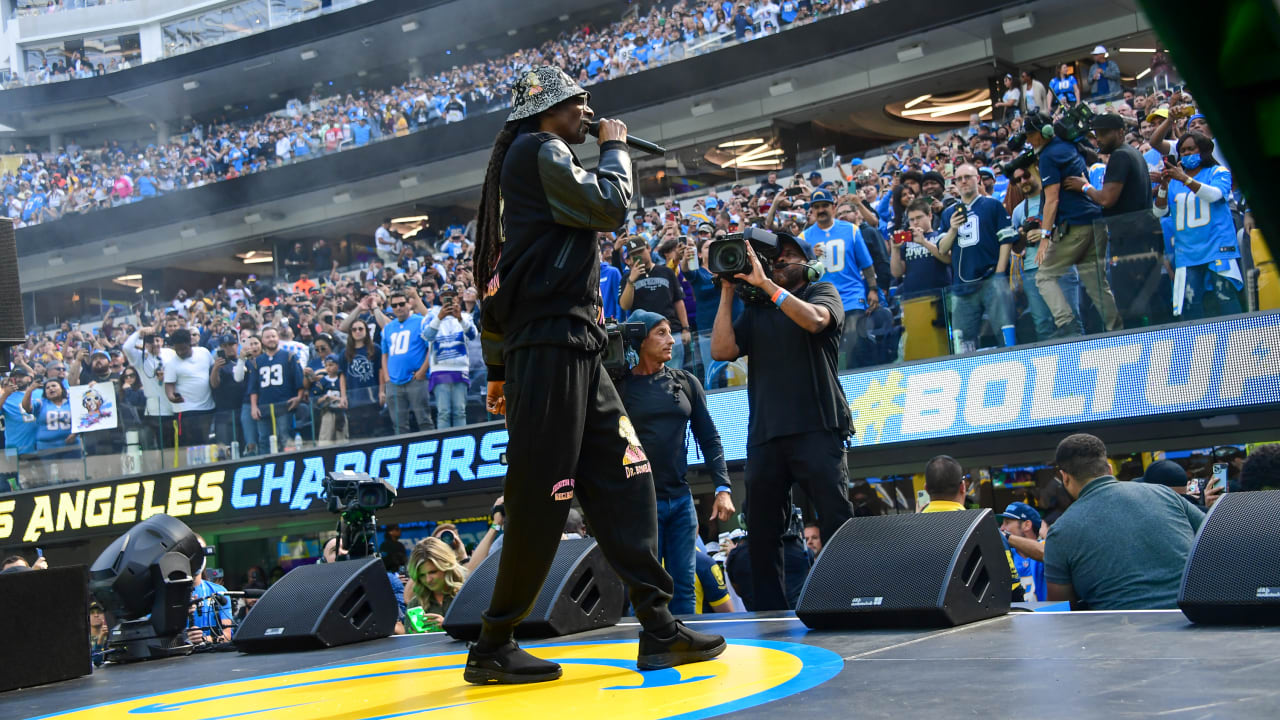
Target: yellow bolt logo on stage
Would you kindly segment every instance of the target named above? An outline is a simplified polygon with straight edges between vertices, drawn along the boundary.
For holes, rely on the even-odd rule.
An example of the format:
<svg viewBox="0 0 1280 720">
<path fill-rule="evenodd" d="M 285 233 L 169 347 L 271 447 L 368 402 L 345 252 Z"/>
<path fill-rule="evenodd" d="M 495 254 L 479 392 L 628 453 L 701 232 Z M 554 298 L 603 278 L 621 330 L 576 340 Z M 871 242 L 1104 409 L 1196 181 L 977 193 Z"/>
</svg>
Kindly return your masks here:
<svg viewBox="0 0 1280 720">
<path fill-rule="evenodd" d="M 636 670 L 636 641 L 537 645 L 528 648 L 534 655 L 561 663 L 565 674 L 557 681 L 529 685 L 475 686 L 464 683 L 461 676 L 466 653 L 460 652 L 327 667 L 183 689 L 44 716 L 65 719 L 207 720 L 232 717 L 259 720 L 383 720 L 414 717 L 483 719 L 488 718 L 599 717 L 611 720 L 663 718 L 705 718 L 748 708 L 810 689 L 835 676 L 844 667 L 842 657 L 828 650 L 799 644 L 749 640 L 730 640 L 726 652 L 716 660 L 643 673 Z M 99 671 L 127 682 L 129 669 L 109 668 Z"/>
</svg>

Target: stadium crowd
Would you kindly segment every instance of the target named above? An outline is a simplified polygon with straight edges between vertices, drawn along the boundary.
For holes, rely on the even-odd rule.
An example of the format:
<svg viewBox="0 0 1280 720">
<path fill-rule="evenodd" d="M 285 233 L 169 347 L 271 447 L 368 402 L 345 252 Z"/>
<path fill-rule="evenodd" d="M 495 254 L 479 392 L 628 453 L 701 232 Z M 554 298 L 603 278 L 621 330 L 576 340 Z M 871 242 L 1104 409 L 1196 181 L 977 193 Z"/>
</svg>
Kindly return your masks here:
<svg viewBox="0 0 1280 720">
<path fill-rule="evenodd" d="M 327 96 L 317 92 L 305 101 L 289 100 L 284 108 L 264 117 L 196 124 L 160 143 L 135 140 L 111 140 L 96 148 L 82 147 L 73 140 L 48 151 L 10 145 L 8 154 L 20 157 L 16 166 L 0 175 L 5 214 L 21 227 L 134 202 L 245 175 L 465 119 L 469 114 L 493 112 L 508 107 L 511 84 L 530 68 L 544 63 L 559 66 L 585 86 L 783 30 L 865 7 L 869 0 L 827 0 L 728 2 L 655 4 L 646 12 L 599 29 L 586 26 L 569 31 L 538 48 L 523 49 L 503 57 L 410 79 L 392 88 L 363 90 Z M 96 67 L 78 54 L 36 71 L 48 77 L 86 77 L 111 71 L 100 63 Z"/>
<path fill-rule="evenodd" d="M 600 233 L 601 286 L 606 316 L 621 320 L 639 310 L 667 319 L 674 344 L 668 366 L 688 369 L 708 389 L 742 383 L 746 366 L 711 359 L 710 326 L 720 300 L 718 281 L 707 269 L 709 242 L 754 225 L 802 236 L 840 293 L 846 314 L 840 367 L 853 368 L 1113 329 L 1123 323 L 1146 324 L 1241 311 L 1241 276 L 1250 269 L 1236 234 L 1251 223 L 1205 121 L 1186 92 L 1100 87 L 1106 48 L 1097 48 L 1092 85 L 1075 85 L 1076 75 L 1061 68 L 1050 96 L 1029 73 L 1009 82 L 1002 122 L 973 118 L 968 127 L 940 136 L 922 135 L 905 141 L 883 156 L 792 175 L 785 187 L 774 172 L 757 182 L 636 211 L 617 233 Z M 70 325 L 35 335 L 14 352 L 15 371 L 5 380 L 6 416 L 11 426 L 42 429 L 8 434 L 9 454 L 40 459 L 127 453 L 131 429 L 141 449 L 213 446 L 209 456 L 268 452 L 282 447 L 482 421 L 485 372 L 478 346 L 479 316 L 471 263 L 473 225 L 455 225 L 430 240 L 417 225 L 393 225 L 389 219 L 377 228 L 364 263 L 340 268 L 328 243 L 295 244 L 283 253 L 276 282 L 235 280 L 179 291 L 170 303 L 130 320 L 111 314 L 93 331 Z M 1069 144 L 1028 132 L 1028 146 L 1041 149 L 1035 160 L 1010 165 L 1023 149 L 1009 144 L 1029 116 L 1049 124 L 1038 103 L 1054 114 L 1089 99 L 1100 152 L 1091 164 Z M 115 432 L 71 433 L 67 392 L 41 402 L 47 382 L 69 386 L 115 381 L 122 422 Z M 1080 245 L 1068 259 L 1046 264 L 1049 187 L 1056 187 L 1060 216 L 1075 234 L 1052 240 Z M 1193 227 L 1175 217 L 1189 203 L 1208 219 Z M 55 480 L 28 472 L 23 485 Z M 1166 155 L 1198 159 L 1170 166 Z"/>
</svg>

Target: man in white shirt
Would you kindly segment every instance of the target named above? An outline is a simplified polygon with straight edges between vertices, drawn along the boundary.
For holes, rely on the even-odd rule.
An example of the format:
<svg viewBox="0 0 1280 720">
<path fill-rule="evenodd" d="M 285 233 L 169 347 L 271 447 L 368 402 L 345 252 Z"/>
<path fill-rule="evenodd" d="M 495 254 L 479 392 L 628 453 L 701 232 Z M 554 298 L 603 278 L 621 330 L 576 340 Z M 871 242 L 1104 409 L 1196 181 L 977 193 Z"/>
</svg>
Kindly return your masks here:
<svg viewBox="0 0 1280 720">
<path fill-rule="evenodd" d="M 395 265 L 399 258 L 399 250 L 400 242 L 391 232 L 391 218 L 384 218 L 381 224 L 375 232 L 376 252 L 387 266 Z"/>
<path fill-rule="evenodd" d="M 176 422 L 180 445 L 188 446 L 208 444 L 212 413 L 215 406 L 210 385 L 210 374 L 214 361 L 211 353 L 205 347 L 192 345 L 192 335 L 185 327 L 170 333 L 169 340 L 174 355 L 164 364 L 163 375 L 165 394 L 177 415 Z"/>
<path fill-rule="evenodd" d="M 143 431 L 150 436 L 158 427 L 162 435 L 154 440 L 162 445 L 172 447 L 173 409 L 163 387 L 164 367 L 174 356 L 173 350 L 162 346 L 158 327 L 141 327 L 127 338 L 122 348 L 126 358 L 138 373 L 147 401 L 145 410 L 146 420 L 143 424 Z M 149 446 L 156 443 L 148 442 Z"/>
</svg>

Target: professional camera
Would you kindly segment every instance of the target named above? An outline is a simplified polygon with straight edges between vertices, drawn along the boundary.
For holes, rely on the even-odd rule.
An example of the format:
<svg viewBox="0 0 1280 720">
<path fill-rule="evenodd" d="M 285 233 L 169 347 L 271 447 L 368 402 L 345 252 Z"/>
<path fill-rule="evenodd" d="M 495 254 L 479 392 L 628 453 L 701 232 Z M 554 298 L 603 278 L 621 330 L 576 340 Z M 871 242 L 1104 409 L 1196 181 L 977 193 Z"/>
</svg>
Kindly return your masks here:
<svg viewBox="0 0 1280 720">
<path fill-rule="evenodd" d="M 751 265 L 747 250 L 747 242 L 751 244 L 766 276 L 771 278 L 774 264 L 779 254 L 779 235 L 759 228 L 747 228 L 744 233 L 730 235 L 709 243 L 707 270 L 722 279 L 734 282 L 739 296 L 746 302 L 770 303 L 769 298 L 759 289 L 733 276 L 751 272 Z"/>
<path fill-rule="evenodd" d="M 609 319 L 605 326 L 607 341 L 603 362 L 604 368 L 611 378 L 618 382 L 624 377 L 631 366 L 627 356 L 629 350 L 637 350 L 647 335 L 645 323 L 635 322 L 628 322 L 620 323 Z"/>
<path fill-rule="evenodd" d="M 393 485 L 385 480 L 372 478 L 367 474 L 348 471 L 328 473 L 322 482 L 323 494 L 329 511 L 340 515 L 337 528 L 342 546 L 347 548 L 351 558 L 359 558 L 377 555 L 375 511 L 392 507 L 397 493 Z"/>
<path fill-rule="evenodd" d="M 1011 178 L 1014 171 L 1020 169 L 1029 169 L 1037 160 L 1037 156 L 1033 148 L 1026 143 L 1026 131 L 1021 131 L 1010 136 L 1006 143 L 1010 151 L 1020 153 L 1011 160 L 999 167 L 1003 177 Z"/>
</svg>

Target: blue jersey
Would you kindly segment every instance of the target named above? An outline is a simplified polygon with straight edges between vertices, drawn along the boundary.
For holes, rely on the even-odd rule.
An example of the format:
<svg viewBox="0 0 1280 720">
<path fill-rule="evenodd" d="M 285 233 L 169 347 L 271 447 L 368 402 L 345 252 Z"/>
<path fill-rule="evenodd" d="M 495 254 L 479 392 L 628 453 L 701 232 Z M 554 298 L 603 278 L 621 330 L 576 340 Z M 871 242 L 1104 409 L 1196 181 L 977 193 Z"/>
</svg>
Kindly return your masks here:
<svg viewBox="0 0 1280 720">
<path fill-rule="evenodd" d="M 56 405 L 46 398 L 32 401 L 33 416 L 36 420 L 36 426 L 35 445 L 38 450 L 61 448 L 67 447 L 66 439 L 70 434 L 72 425 L 69 398 L 64 398 L 61 404 Z"/>
<path fill-rule="evenodd" d="M 35 451 L 37 426 L 34 415 L 23 412 L 21 405 L 23 393 L 15 392 L 6 398 L 3 405 L 4 421 L 5 447 L 21 454 L 29 453 Z M 32 403 L 36 402 L 36 397 L 34 392 Z"/>
<path fill-rule="evenodd" d="M 965 223 L 958 227 L 957 236 L 951 249 L 953 284 L 957 286 L 968 286 L 983 280 L 994 273 L 998 264 L 1001 245 L 1012 243 L 1017 237 L 1016 231 L 1011 227 L 1009 217 L 1001 203 L 993 198 L 979 196 L 970 204 Z M 941 227 L 949 228 L 952 215 L 960 205 L 956 204 L 945 209 L 942 214 Z"/>
<path fill-rule="evenodd" d="M 992 197 L 1002 202 L 1005 200 L 1010 183 L 1009 179 L 1003 175 L 996 176 L 992 192 Z"/>
<path fill-rule="evenodd" d="M 824 230 L 815 224 L 805 230 L 803 236 L 816 250 L 819 245 L 823 246 L 822 260 L 827 271 L 821 280 L 833 284 L 839 292 L 845 312 L 866 308 L 866 288 L 862 270 L 872 265 L 872 259 L 858 228 L 845 221 L 836 220 L 829 229 Z"/>
<path fill-rule="evenodd" d="M 259 407 L 285 402 L 298 394 L 299 389 L 303 387 L 303 377 L 302 370 L 295 356 L 283 348 L 278 348 L 274 354 L 268 354 L 264 351 L 248 369 L 248 394 L 257 394 Z"/>
<path fill-rule="evenodd" d="M 622 319 L 619 301 L 622 281 L 620 270 L 609 263 L 601 263 L 600 282 L 603 301 L 603 313 L 606 318 Z"/>
<path fill-rule="evenodd" d="M 695 613 L 708 614 L 716 612 L 715 608 L 731 600 L 724 574 L 723 568 L 705 552 L 695 550 Z"/>
<path fill-rule="evenodd" d="M 1100 189 L 1103 187 L 1106 168 L 1106 164 L 1098 162 L 1089 166 L 1088 171 L 1088 175 L 1089 183 L 1095 188 Z"/>
<path fill-rule="evenodd" d="M 951 266 L 938 260 L 926 247 L 915 242 L 906 242 L 901 247 L 905 268 L 905 273 L 898 286 L 901 297 L 907 298 L 935 292 L 951 284 Z M 941 233 L 926 233 L 925 238 L 936 245 L 940 239 Z"/>
<path fill-rule="evenodd" d="M 1064 178 L 1088 175 L 1088 167 L 1075 146 L 1054 136 L 1040 153 L 1038 162 L 1042 183 L 1045 188 L 1060 184 Z M 1073 192 L 1060 188 L 1058 209 L 1055 219 L 1055 225 L 1068 224 L 1072 225 L 1087 224 L 1101 218 L 1101 207 L 1082 192 Z"/>
<path fill-rule="evenodd" d="M 1192 177 L 1203 185 L 1217 188 L 1223 195 L 1220 200 L 1210 203 L 1199 197 L 1180 181 L 1171 180 L 1168 189 L 1168 209 L 1173 227 L 1173 241 L 1172 246 L 1174 267 L 1183 267 L 1203 265 L 1222 260 L 1238 259 L 1240 255 L 1238 247 L 1234 222 L 1229 207 L 1232 179 L 1231 171 L 1219 165 L 1199 169 Z"/>
<path fill-rule="evenodd" d="M 411 315 L 403 322 L 393 318 L 382 330 L 381 351 L 386 359 L 388 380 L 394 384 L 401 385 L 408 383 L 422 366 L 427 354 L 427 343 L 422 337 L 424 317 L 415 313 Z"/>
<path fill-rule="evenodd" d="M 232 622 L 231 606 L 229 601 L 224 605 L 220 605 L 216 599 L 212 597 L 217 593 L 226 593 L 226 588 L 216 583 L 205 580 L 193 587 L 192 595 L 194 600 L 200 600 L 195 605 L 188 624 L 188 628 L 202 628 L 209 634 L 215 636 L 221 636 L 224 623 L 229 627 Z"/>
<path fill-rule="evenodd" d="M 1054 95 L 1060 100 L 1070 104 L 1076 103 L 1078 99 L 1078 84 L 1075 76 L 1068 76 L 1065 80 L 1057 77 L 1050 79 L 1049 88 Z"/>
<path fill-rule="evenodd" d="M 1044 575 L 1044 562 L 1028 558 L 1019 554 L 1016 549 L 1010 548 L 1010 554 L 1024 591 L 1024 598 L 1028 601 L 1034 600 L 1041 601 L 1047 601 L 1047 587 Z"/>
</svg>

